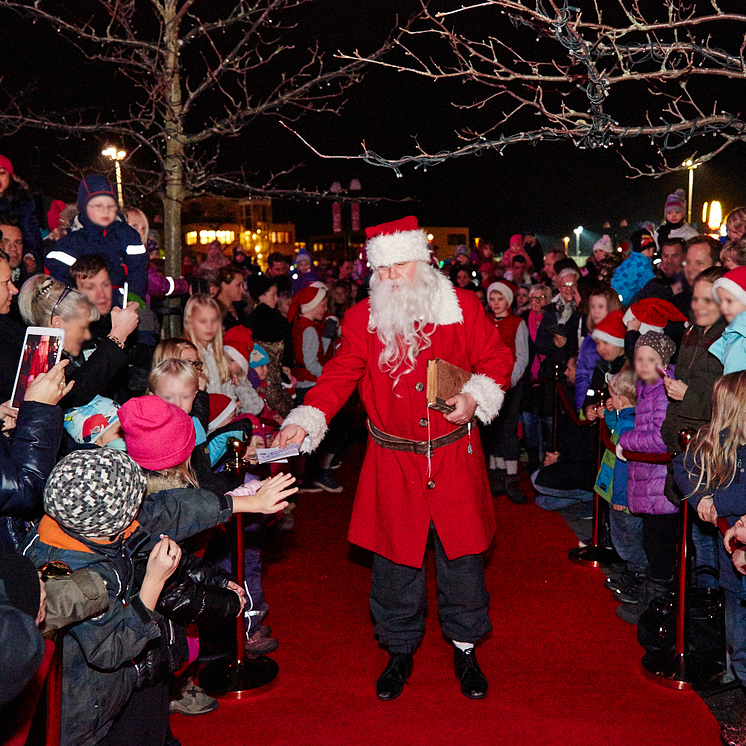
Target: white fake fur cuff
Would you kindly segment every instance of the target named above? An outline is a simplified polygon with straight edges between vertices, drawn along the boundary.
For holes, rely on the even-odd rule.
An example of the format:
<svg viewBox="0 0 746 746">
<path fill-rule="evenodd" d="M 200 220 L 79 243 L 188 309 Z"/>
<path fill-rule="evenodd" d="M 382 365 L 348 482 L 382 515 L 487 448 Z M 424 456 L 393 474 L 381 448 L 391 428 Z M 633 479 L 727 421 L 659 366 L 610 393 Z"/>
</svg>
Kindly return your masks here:
<svg viewBox="0 0 746 746">
<path fill-rule="evenodd" d="M 483 374 L 473 374 L 464 385 L 461 392 L 473 396 L 477 403 L 476 416 L 485 424 L 489 424 L 499 413 L 505 397 L 505 392 L 494 380 Z"/>
<path fill-rule="evenodd" d="M 285 419 L 281 428 L 282 430 L 289 425 L 294 424 L 300 426 L 308 434 L 308 447 L 302 447 L 301 451 L 308 452 L 314 451 L 321 443 L 328 429 L 325 415 L 322 411 L 314 407 L 307 405 L 302 405 L 292 410 Z"/>
</svg>

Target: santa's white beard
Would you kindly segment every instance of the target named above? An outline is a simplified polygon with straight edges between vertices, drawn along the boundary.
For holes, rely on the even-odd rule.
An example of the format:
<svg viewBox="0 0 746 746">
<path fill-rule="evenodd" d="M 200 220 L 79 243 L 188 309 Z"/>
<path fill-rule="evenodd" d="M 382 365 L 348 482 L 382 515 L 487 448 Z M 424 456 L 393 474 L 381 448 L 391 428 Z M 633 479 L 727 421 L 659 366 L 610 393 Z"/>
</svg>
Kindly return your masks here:
<svg viewBox="0 0 746 746">
<path fill-rule="evenodd" d="M 430 336 L 435 329 L 426 334 L 423 329 L 429 324 L 434 323 L 435 316 L 433 308 L 438 290 L 438 276 L 436 270 L 423 262 L 418 262 L 412 280 L 380 280 L 376 271 L 370 278 L 370 315 L 369 330 L 376 332 L 384 347 L 379 356 L 379 367 L 393 378 L 396 384 L 402 376 L 414 369 L 419 353 L 430 346 Z"/>
</svg>

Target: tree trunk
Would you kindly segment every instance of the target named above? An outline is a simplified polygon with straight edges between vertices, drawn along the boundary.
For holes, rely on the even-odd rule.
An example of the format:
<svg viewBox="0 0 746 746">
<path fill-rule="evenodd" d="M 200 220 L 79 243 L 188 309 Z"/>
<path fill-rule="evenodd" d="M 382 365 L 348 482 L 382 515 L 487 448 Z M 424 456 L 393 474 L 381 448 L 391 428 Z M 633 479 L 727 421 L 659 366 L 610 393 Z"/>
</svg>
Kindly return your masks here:
<svg viewBox="0 0 746 746">
<path fill-rule="evenodd" d="M 164 179 L 165 193 L 163 200 L 164 214 L 164 246 L 166 275 L 178 278 L 182 273 L 181 230 L 181 210 L 185 196 L 184 171 L 185 146 L 183 128 L 182 94 L 180 80 L 179 39 L 179 25 L 176 18 L 176 6 L 174 0 L 167 0 L 163 6 L 165 54 L 165 73 L 167 88 L 167 94 L 165 175 Z M 164 328 L 167 337 L 182 335 L 182 320 L 177 310 L 180 306 L 180 300 L 176 298 L 169 298 L 166 306 L 173 312 L 164 317 Z"/>
</svg>

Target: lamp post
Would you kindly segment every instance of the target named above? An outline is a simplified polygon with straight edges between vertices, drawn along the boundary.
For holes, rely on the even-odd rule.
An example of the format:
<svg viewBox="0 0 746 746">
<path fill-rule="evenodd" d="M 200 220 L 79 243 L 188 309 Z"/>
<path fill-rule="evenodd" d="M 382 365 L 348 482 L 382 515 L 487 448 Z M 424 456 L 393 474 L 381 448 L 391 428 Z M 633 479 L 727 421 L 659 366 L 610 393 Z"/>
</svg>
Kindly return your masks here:
<svg viewBox="0 0 746 746">
<path fill-rule="evenodd" d="M 573 230 L 576 238 L 576 257 L 580 257 L 580 237 L 584 230 L 582 226 L 579 226 Z"/>
<path fill-rule="evenodd" d="M 102 151 L 102 155 L 107 157 L 114 162 L 115 166 L 117 188 L 118 200 L 121 208 L 123 205 L 123 201 L 122 182 L 120 162 L 127 156 L 126 152 L 122 150 L 117 150 L 114 146 L 110 146 Z"/>
<path fill-rule="evenodd" d="M 694 171 L 698 165 L 691 159 L 686 159 L 682 165 L 687 168 L 689 173 L 688 178 L 688 211 L 687 222 L 691 225 L 692 215 L 693 185 L 694 181 Z"/>
</svg>

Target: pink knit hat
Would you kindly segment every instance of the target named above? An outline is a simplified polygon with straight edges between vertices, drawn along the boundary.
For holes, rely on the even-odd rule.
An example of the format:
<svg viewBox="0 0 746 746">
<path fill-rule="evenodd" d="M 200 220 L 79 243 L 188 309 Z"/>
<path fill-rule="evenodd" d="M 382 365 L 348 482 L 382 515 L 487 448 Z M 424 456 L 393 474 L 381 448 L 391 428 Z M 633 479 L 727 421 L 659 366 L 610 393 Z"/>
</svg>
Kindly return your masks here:
<svg viewBox="0 0 746 746">
<path fill-rule="evenodd" d="M 180 408 L 154 395 L 130 399 L 119 410 L 119 418 L 124 434 L 129 455 L 140 467 L 154 471 L 170 468 L 183 463 L 191 454 L 195 446 L 196 439 L 194 425 L 191 418 Z"/>
<path fill-rule="evenodd" d="M 14 175 L 14 171 L 13 166 L 10 160 L 4 155 L 0 155 L 0 168 L 4 169 L 12 176 Z"/>
</svg>

